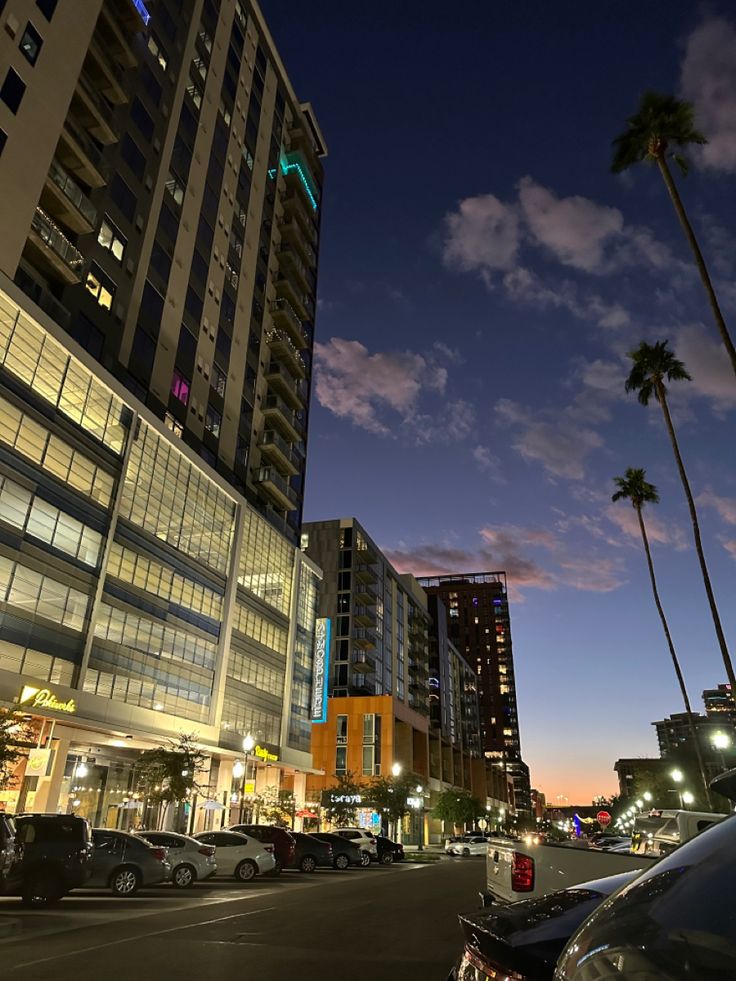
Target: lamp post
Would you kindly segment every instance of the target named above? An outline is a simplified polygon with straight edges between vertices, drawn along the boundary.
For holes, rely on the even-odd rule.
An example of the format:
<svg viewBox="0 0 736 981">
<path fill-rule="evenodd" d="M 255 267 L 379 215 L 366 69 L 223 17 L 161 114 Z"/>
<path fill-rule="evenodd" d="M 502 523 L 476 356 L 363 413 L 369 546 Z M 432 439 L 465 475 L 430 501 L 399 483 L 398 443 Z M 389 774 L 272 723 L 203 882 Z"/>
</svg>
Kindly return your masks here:
<svg viewBox="0 0 736 981">
<path fill-rule="evenodd" d="M 679 796 L 681 809 L 683 806 L 683 795 L 679 788 L 679 786 L 682 782 L 684 778 L 682 771 L 677 768 L 672 770 L 670 774 L 671 778 L 678 786 L 676 791 Z"/>
<path fill-rule="evenodd" d="M 695 799 L 693 794 L 690 791 L 686 790 L 681 793 L 681 800 L 684 806 L 687 807 L 693 803 Z"/>
<path fill-rule="evenodd" d="M 421 802 L 418 807 L 419 815 L 419 836 L 418 849 L 419 851 L 423 850 L 424 832 L 424 787 L 418 784 L 415 788 Z"/>
<path fill-rule="evenodd" d="M 251 761 L 250 756 L 256 744 L 256 740 L 252 733 L 248 732 L 243 738 L 242 743 L 243 750 L 245 754 L 245 763 L 242 787 L 241 802 L 241 823 L 243 822 L 242 811 L 242 807 L 245 801 L 245 790 L 248 779 L 248 769 Z M 255 791 L 255 773 L 253 773 L 253 781 Z"/>
<path fill-rule="evenodd" d="M 711 742 L 714 748 L 718 753 L 721 764 L 722 770 L 726 771 L 725 752 L 731 745 L 731 739 L 728 734 L 720 731 L 718 731 L 711 736 Z"/>
</svg>

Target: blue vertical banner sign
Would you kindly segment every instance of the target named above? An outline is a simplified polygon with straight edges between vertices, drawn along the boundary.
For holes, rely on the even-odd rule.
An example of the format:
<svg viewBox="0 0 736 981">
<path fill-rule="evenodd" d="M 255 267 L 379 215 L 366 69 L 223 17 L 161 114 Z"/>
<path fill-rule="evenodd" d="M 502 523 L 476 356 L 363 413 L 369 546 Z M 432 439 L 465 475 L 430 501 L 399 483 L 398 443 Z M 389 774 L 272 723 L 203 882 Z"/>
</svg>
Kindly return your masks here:
<svg viewBox="0 0 736 981">
<path fill-rule="evenodd" d="M 315 624 L 315 644 L 313 674 L 313 687 L 311 721 L 315 723 L 323 723 L 327 720 L 329 663 L 331 635 L 331 620 L 327 618 L 318 618 Z"/>
</svg>

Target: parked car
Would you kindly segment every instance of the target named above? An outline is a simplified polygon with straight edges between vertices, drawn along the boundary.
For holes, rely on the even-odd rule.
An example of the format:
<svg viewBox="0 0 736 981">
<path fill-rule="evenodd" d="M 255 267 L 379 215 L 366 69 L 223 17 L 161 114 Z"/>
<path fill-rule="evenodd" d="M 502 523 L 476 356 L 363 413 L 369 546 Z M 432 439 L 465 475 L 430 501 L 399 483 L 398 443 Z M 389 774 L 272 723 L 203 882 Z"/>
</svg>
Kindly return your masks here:
<svg viewBox="0 0 736 981">
<path fill-rule="evenodd" d="M 445 852 L 448 854 L 454 854 L 454 847 L 457 843 L 465 841 L 469 837 L 466 833 L 461 835 L 453 835 L 447 838 L 445 842 Z"/>
<path fill-rule="evenodd" d="M 363 853 L 358 845 L 338 834 L 317 832 L 311 832 L 309 837 L 328 842 L 332 846 L 333 860 L 333 867 L 344 871 L 351 865 L 361 866 L 363 862 Z"/>
<path fill-rule="evenodd" d="M 255 838 L 265 844 L 274 845 L 275 867 L 272 873 L 278 875 L 285 868 L 290 867 L 294 860 L 296 845 L 293 835 L 285 829 L 272 825 L 250 824 L 240 824 L 232 826 L 229 830 L 239 832 Z"/>
<path fill-rule="evenodd" d="M 382 864 L 389 865 L 395 862 L 404 860 L 405 856 L 404 849 L 402 844 L 394 841 L 387 837 L 379 835 L 375 837 L 377 847 L 378 861 Z"/>
<path fill-rule="evenodd" d="M 632 838 L 626 838 L 613 843 L 605 845 L 602 849 L 603 851 L 615 854 L 631 854 Z"/>
<path fill-rule="evenodd" d="M 559 981 L 587 981 L 594 978 L 638 978 L 648 981 L 694 981 L 736 978 L 736 921 L 734 914 L 733 882 L 736 875 L 736 816 L 732 816 L 708 828 L 647 869 L 600 905 L 571 939 L 558 960 L 555 977 Z"/>
<path fill-rule="evenodd" d="M 361 865 L 365 867 L 369 866 L 372 861 L 378 861 L 378 852 L 375 837 L 373 833 L 363 828 L 350 827 L 334 829 L 334 833 L 348 840 L 355 842 L 361 850 L 362 855 L 361 860 Z"/>
<path fill-rule="evenodd" d="M 465 857 L 482 855 L 485 856 L 488 850 L 489 840 L 483 836 L 467 836 L 459 841 L 453 843 L 445 850 L 451 855 L 460 855 Z"/>
<path fill-rule="evenodd" d="M 86 884 L 92 874 L 93 845 L 90 824 L 84 819 L 74 815 L 27 814 L 16 817 L 16 861 L 11 868 L 6 890 L 11 895 L 20 895 L 25 906 L 48 906 L 58 901 L 72 890 Z"/>
<path fill-rule="evenodd" d="M 295 840 L 295 855 L 289 868 L 298 869 L 303 872 L 313 872 L 317 867 L 333 868 L 333 852 L 331 843 L 303 833 L 291 832 Z"/>
<path fill-rule="evenodd" d="M 11 870 L 16 860 L 15 827 L 12 817 L 0 812 L 0 895 L 4 895 L 9 882 Z"/>
<path fill-rule="evenodd" d="M 170 879 L 174 888 L 190 888 L 197 881 L 205 880 L 216 873 L 215 846 L 202 843 L 193 837 L 180 833 L 157 831 L 142 831 L 137 834 L 152 845 L 166 848 L 171 869 Z"/>
<path fill-rule="evenodd" d="M 86 885 L 92 888 L 109 888 L 115 896 L 126 898 L 134 896 L 142 886 L 155 885 L 169 880 L 171 869 L 166 848 L 152 845 L 138 836 L 130 833 L 109 829 L 92 829 L 94 847 L 91 876 Z"/>
<path fill-rule="evenodd" d="M 572 934 L 605 899 L 636 876 L 637 872 L 629 872 L 585 883 L 539 897 L 495 905 L 488 910 L 459 918 L 465 941 L 464 951 L 450 977 L 451 981 L 484 981 L 488 978 L 525 978 L 537 981 L 551 981 L 557 959 Z"/>
<path fill-rule="evenodd" d="M 230 830 L 223 830 L 197 833 L 194 838 L 205 845 L 214 846 L 216 850 L 215 857 L 218 874 L 234 876 L 240 882 L 249 882 L 259 874 L 266 874 L 274 871 L 276 864 L 273 844 L 264 843 L 254 837 Z"/>
</svg>

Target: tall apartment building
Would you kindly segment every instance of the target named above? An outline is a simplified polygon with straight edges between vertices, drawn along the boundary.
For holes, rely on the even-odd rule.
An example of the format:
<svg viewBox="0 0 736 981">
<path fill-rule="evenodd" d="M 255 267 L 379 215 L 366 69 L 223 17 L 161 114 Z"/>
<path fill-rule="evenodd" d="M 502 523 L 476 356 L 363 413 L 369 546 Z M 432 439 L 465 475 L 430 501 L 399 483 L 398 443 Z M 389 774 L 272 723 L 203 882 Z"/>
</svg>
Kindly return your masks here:
<svg viewBox="0 0 736 981">
<path fill-rule="evenodd" d="M 301 518 L 315 300 L 324 142 L 310 106 L 298 102 L 257 5 L 246 0 L 11 0 L 0 14 L 0 102 L 1 270 L 166 425 L 294 541 Z"/>
<path fill-rule="evenodd" d="M 736 704 L 730 684 L 720 684 L 716 688 L 703 691 L 703 698 L 706 714 L 710 720 L 721 723 L 732 728 L 736 728 Z"/>
<path fill-rule="evenodd" d="M 521 753 L 509 611 L 505 572 L 492 572 L 422 578 L 418 580 L 430 596 L 437 595 L 448 611 L 448 637 L 477 675 L 480 698 L 480 736 L 484 755 L 504 769 L 513 778 L 516 809 L 524 814 L 530 812 L 530 788 L 528 768 L 521 757 Z"/>
<path fill-rule="evenodd" d="M 279 785 L 303 799 L 310 754 L 313 649 L 320 570 L 294 545 L 299 524 L 311 336 L 322 144 L 310 109 L 299 105 L 257 7 L 242 0 L 84 0 L 11 0 L 0 4 L 0 628 L 0 701 L 16 702 L 25 714 L 39 752 L 21 763 L 0 803 L 5 810 L 75 810 L 100 824 L 125 827 L 146 816 L 135 794 L 138 753 L 182 732 L 196 732 L 212 761 L 188 820 L 194 828 L 213 818 L 200 804 L 209 796 L 238 817 L 245 796 Z M 244 760 L 243 737 L 254 737 L 250 758 Z"/>
</svg>

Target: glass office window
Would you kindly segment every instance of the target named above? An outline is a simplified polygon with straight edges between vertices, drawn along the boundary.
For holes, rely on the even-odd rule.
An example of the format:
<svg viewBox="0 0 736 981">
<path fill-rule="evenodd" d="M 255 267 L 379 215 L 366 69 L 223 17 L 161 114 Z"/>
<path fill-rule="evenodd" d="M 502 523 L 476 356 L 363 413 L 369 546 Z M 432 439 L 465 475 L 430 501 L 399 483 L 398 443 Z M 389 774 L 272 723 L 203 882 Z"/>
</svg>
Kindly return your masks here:
<svg viewBox="0 0 736 981">
<path fill-rule="evenodd" d="M 261 614 L 237 602 L 235 605 L 232 625 L 233 629 L 267 647 L 285 656 L 287 648 L 287 630 L 269 620 Z"/>
<path fill-rule="evenodd" d="M 288 617 L 290 609 L 294 555 L 294 547 L 269 525 L 267 521 L 250 508 L 245 507 L 243 541 L 240 558 L 238 582 L 274 608 Z"/>
</svg>

